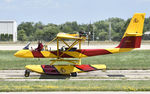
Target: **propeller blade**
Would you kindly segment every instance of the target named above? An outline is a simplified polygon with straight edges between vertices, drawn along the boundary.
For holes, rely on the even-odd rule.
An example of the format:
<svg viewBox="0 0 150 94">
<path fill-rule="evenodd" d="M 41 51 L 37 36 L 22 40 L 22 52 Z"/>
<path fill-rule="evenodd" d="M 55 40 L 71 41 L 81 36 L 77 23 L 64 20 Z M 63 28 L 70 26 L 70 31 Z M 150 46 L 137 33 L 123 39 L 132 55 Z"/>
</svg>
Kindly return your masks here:
<svg viewBox="0 0 150 94">
<path fill-rule="evenodd" d="M 88 37 L 88 47 L 90 43 L 90 32 L 87 33 Z"/>
</svg>

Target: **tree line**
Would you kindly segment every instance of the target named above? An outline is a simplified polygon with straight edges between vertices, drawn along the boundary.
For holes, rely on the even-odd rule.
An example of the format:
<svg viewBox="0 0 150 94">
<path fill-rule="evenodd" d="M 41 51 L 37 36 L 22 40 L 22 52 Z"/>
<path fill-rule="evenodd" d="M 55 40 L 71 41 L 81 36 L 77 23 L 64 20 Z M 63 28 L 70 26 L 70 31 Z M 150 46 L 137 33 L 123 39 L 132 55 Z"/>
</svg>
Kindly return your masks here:
<svg viewBox="0 0 150 94">
<path fill-rule="evenodd" d="M 1 35 L 0 33 L 0 40 L 3 41 L 12 41 L 13 39 L 13 34 L 9 34 L 5 33 L 7 34 L 2 33 Z"/>
<path fill-rule="evenodd" d="M 120 41 L 131 19 L 132 18 L 130 18 L 126 20 L 119 18 L 108 18 L 110 19 L 98 21 L 91 24 L 92 23 L 86 24 L 79 24 L 75 21 L 71 22 L 67 22 L 59 25 L 50 23 L 45 25 L 41 22 L 33 23 L 35 22 L 22 22 L 22 23 L 18 25 L 18 29 L 17 34 L 19 42 L 20 41 L 38 41 L 36 40 L 48 41 L 52 40 L 55 36 L 56 38 L 56 34 L 60 32 L 69 33 L 76 33 L 80 31 L 91 32 L 91 35 L 95 34 L 94 35 L 94 40 L 99 41 L 104 41 L 109 39 L 109 24 L 111 21 L 111 40 L 116 41 Z M 145 31 L 143 32 L 150 31 L 150 16 L 149 18 L 145 18 L 144 30 Z M 150 37 L 145 35 L 144 34 L 143 39 L 147 40 L 150 39 Z M 90 39 L 91 41 L 92 39 L 92 35 Z"/>
</svg>

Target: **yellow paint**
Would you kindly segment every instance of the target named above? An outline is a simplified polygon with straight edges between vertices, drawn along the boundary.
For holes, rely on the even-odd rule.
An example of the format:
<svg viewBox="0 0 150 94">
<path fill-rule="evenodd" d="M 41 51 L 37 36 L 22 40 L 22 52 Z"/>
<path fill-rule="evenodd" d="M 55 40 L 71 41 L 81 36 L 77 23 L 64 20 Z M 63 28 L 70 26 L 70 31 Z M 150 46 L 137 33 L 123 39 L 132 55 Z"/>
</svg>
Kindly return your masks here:
<svg viewBox="0 0 150 94">
<path fill-rule="evenodd" d="M 126 36 L 142 36 L 142 34 L 138 33 L 126 33 Z"/>
<path fill-rule="evenodd" d="M 13 55 L 17 57 L 29 58 L 33 58 L 34 57 L 31 51 L 29 50 L 21 50 L 19 51 L 18 51 Z"/>
<path fill-rule="evenodd" d="M 104 70 L 106 69 L 106 65 L 104 64 L 91 64 L 91 66 L 97 69 Z"/>
<path fill-rule="evenodd" d="M 64 55 L 66 51 L 67 52 L 68 51 L 77 44 L 78 44 L 79 41 L 75 40 L 75 42 L 64 52 L 60 55 L 60 57 Z M 58 50 L 57 49 L 57 51 L 58 51 Z"/>
<path fill-rule="evenodd" d="M 57 38 L 61 38 L 70 39 L 86 39 L 86 37 L 79 37 L 79 34 L 72 34 L 62 33 L 58 33 L 57 36 Z"/>
<path fill-rule="evenodd" d="M 25 68 L 34 72 L 40 73 L 43 74 L 44 72 L 41 66 L 42 65 L 26 65 Z"/>
<path fill-rule="evenodd" d="M 59 58 L 59 39 L 57 37 L 57 58 Z"/>
<path fill-rule="evenodd" d="M 105 49 L 108 51 L 112 53 L 115 53 L 126 52 L 133 50 L 133 48 L 108 48 L 110 49 Z"/>
<path fill-rule="evenodd" d="M 45 58 L 56 58 L 57 56 L 49 51 L 41 51 L 41 52 Z"/>
<path fill-rule="evenodd" d="M 67 74 L 68 75 L 74 72 L 80 73 L 85 72 L 75 67 L 73 66 L 75 65 L 54 65 L 54 66 L 58 71 L 60 74 Z M 26 65 L 25 68 L 31 71 L 42 74 L 45 74 L 41 66 L 42 65 Z M 106 65 L 102 64 L 93 64 L 90 66 L 97 68 L 95 69 L 104 70 L 106 69 Z"/>
<path fill-rule="evenodd" d="M 57 62 L 66 62 L 71 63 L 75 65 L 80 65 L 81 64 L 81 60 L 80 59 L 78 60 L 72 60 L 68 59 L 70 60 L 60 59 L 57 59 L 53 60 L 49 60 L 51 61 L 50 65 L 52 65 Z"/>
<path fill-rule="evenodd" d="M 74 51 L 69 51 L 65 52 L 65 53 L 75 58 L 80 58 L 87 57 L 87 56 L 81 53 Z"/>
<path fill-rule="evenodd" d="M 126 36 L 142 36 L 143 32 L 143 29 L 145 17 L 145 13 L 136 13 L 136 15 L 135 13 L 133 17 L 130 22 L 130 23 L 127 28 L 125 33 L 124 34 L 123 38 Z"/>
<path fill-rule="evenodd" d="M 34 58 L 34 57 L 31 51 L 29 50 L 21 50 L 17 52 L 14 54 L 16 57 L 30 58 Z M 127 52 L 133 50 L 133 48 L 111 48 L 107 49 L 104 49 L 112 53 L 114 53 Z M 74 51 L 68 51 L 64 52 L 64 53 L 69 55 L 73 57 L 74 58 L 83 58 L 87 57 L 87 56 L 81 53 Z M 41 51 L 41 52 L 45 58 L 56 58 L 58 57 L 49 51 Z"/>
<path fill-rule="evenodd" d="M 82 71 L 78 69 L 72 65 L 54 65 L 57 70 L 62 74 L 69 74 L 73 72 L 77 72 Z"/>
</svg>

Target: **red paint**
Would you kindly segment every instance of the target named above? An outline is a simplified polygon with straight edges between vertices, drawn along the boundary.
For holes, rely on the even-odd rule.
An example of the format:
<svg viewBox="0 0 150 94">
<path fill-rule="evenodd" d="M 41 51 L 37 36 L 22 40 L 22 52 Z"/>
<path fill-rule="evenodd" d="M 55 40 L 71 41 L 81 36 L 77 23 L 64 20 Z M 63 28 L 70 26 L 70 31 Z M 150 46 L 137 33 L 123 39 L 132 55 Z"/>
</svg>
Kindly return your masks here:
<svg viewBox="0 0 150 94">
<path fill-rule="evenodd" d="M 82 49 L 77 51 L 87 56 L 92 56 L 101 55 L 110 54 L 112 53 L 104 49 Z"/>
<path fill-rule="evenodd" d="M 36 51 L 41 51 L 43 48 L 43 44 L 41 43 L 39 43 L 37 49 L 36 47 Z"/>
<path fill-rule="evenodd" d="M 82 49 L 80 50 L 75 50 L 78 52 L 83 54 L 87 56 L 94 56 L 99 55 L 110 54 L 112 53 L 104 49 Z M 67 54 L 64 54 L 60 57 L 63 58 L 76 58 L 74 57 L 73 57 Z M 50 52 L 57 56 L 57 51 L 52 51 Z M 59 52 L 59 55 L 63 54 L 61 53 L 63 52 Z M 76 51 L 71 51 L 74 52 Z"/>
<path fill-rule="evenodd" d="M 83 71 L 87 71 L 86 72 L 88 71 L 92 71 L 97 70 L 89 65 L 75 65 L 75 67 Z"/>
<path fill-rule="evenodd" d="M 39 51 L 32 51 L 33 56 L 36 58 L 44 58 L 43 54 Z"/>
<path fill-rule="evenodd" d="M 140 48 L 141 42 L 141 36 L 127 36 L 123 38 L 120 43 L 116 48 Z"/>
<path fill-rule="evenodd" d="M 60 74 L 57 70 L 52 64 L 52 66 L 50 65 L 41 65 L 42 68 L 46 75 L 47 74 Z"/>
</svg>

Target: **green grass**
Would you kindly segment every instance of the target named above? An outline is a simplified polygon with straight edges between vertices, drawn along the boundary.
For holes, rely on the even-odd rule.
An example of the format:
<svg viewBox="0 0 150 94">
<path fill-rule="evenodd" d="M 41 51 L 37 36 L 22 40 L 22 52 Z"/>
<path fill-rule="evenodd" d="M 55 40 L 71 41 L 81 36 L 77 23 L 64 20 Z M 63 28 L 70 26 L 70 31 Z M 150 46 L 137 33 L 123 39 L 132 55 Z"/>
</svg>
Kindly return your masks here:
<svg viewBox="0 0 150 94">
<path fill-rule="evenodd" d="M 3 92 L 8 91 L 6 92 L 15 91 L 150 91 L 150 80 L 144 81 L 128 81 L 124 79 L 121 80 L 111 81 L 72 81 L 65 79 L 67 80 L 53 81 L 46 81 L 38 82 L 40 81 L 30 82 L 27 81 L 23 82 L 17 82 L 9 81 L 11 82 L 4 81 L 0 81 L 0 92 Z M 126 52 L 128 53 L 122 53 L 107 55 L 93 57 L 85 58 L 82 60 L 82 64 L 106 64 L 108 69 L 149 69 L 150 67 L 150 50 L 143 50 L 139 51 L 135 50 L 137 51 Z M 48 64 L 50 63 L 50 59 L 40 59 L 40 60 L 33 58 L 26 59 L 24 58 L 18 58 L 12 55 L 17 51 L 0 51 L 0 68 L 1 70 L 6 69 L 24 69 L 24 66 L 30 64 Z M 101 78 L 96 78 L 99 79 Z"/>
<path fill-rule="evenodd" d="M 123 53 L 114 54 L 98 56 L 85 58 L 82 59 L 82 64 L 106 64 L 108 70 L 109 69 L 150 69 L 150 50 L 140 50 L 136 51 L 138 50 L 134 51 Z M 24 66 L 30 64 L 38 65 L 45 64 L 49 64 L 51 60 L 46 58 L 38 60 L 37 58 L 18 58 L 12 55 L 17 51 L 0 51 L 0 70 L 2 70 L 7 69 L 5 70 L 12 69 L 24 69 Z M 69 63 L 64 63 L 67 64 Z M 61 64 L 60 62 L 59 64 Z"/>
<path fill-rule="evenodd" d="M 115 54 L 105 55 L 93 57 L 89 57 L 88 59 L 84 58 L 86 59 L 83 59 L 83 64 L 87 64 L 85 63 L 91 64 L 89 63 L 96 64 L 106 64 L 108 70 L 109 69 L 150 69 L 150 50 L 137 50 L 135 51 L 127 52 L 123 53 L 119 53 Z"/>
<path fill-rule="evenodd" d="M 1 92 L 8 91 L 6 92 L 15 91 L 150 91 L 150 81 L 129 81 L 125 80 L 119 81 L 73 81 L 65 80 L 63 81 L 47 81 L 41 82 L 37 81 L 33 82 L 2 82 L 1 80 L 0 85 L 0 92 Z"/>
<path fill-rule="evenodd" d="M 48 64 L 49 60 L 50 59 L 40 59 L 40 61 L 36 58 L 18 58 L 14 56 L 14 53 L 17 51 L 0 51 L 0 68 L 1 70 L 6 69 L 6 70 L 9 69 L 24 69 L 24 66 L 30 64 Z"/>
</svg>

